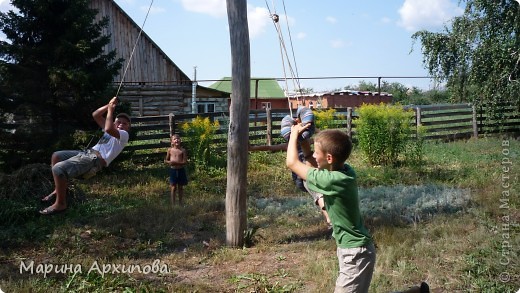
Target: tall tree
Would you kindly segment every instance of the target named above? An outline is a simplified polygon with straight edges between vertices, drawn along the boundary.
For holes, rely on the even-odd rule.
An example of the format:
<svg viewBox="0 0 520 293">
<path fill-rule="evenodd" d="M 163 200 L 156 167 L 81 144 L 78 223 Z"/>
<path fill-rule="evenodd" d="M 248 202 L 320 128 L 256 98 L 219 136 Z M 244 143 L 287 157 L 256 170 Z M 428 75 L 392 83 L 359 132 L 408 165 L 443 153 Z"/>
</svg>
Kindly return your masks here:
<svg viewBox="0 0 520 293">
<path fill-rule="evenodd" d="M 443 32 L 437 33 L 426 31 L 419 31 L 412 36 L 414 40 L 420 40 L 422 44 L 422 51 L 424 55 L 424 63 L 430 74 L 442 81 L 446 81 L 448 88 L 458 101 L 471 101 L 477 104 L 487 104 L 491 110 L 499 105 L 508 104 L 519 106 L 520 84 L 520 4 L 514 0 L 500 0 L 496 1 L 482 0 L 465 0 L 466 7 L 463 15 L 455 18 L 450 25 L 445 27 Z"/>
<path fill-rule="evenodd" d="M 102 34 L 102 29 L 106 27 L 108 22 L 106 18 L 96 22 L 97 10 L 89 8 L 89 0 L 66 1 L 62 0 L 35 1 L 31 0 L 12 0 L 13 10 L 0 14 L 0 29 L 8 39 L 0 42 L 0 102 L 0 114 L 10 113 L 27 121 L 38 123 L 38 129 L 51 129 L 53 136 L 43 135 L 38 138 L 48 142 L 47 146 L 43 141 L 43 147 L 48 146 L 54 140 L 75 128 L 89 125 L 92 121 L 90 113 L 99 98 L 106 99 L 106 90 L 121 67 L 122 60 L 117 60 L 115 51 L 104 53 L 103 47 L 109 43 L 110 36 Z M 25 129 L 32 129 L 32 133 L 37 130 L 30 125 Z M 22 131 L 17 131 L 20 136 Z"/>
</svg>

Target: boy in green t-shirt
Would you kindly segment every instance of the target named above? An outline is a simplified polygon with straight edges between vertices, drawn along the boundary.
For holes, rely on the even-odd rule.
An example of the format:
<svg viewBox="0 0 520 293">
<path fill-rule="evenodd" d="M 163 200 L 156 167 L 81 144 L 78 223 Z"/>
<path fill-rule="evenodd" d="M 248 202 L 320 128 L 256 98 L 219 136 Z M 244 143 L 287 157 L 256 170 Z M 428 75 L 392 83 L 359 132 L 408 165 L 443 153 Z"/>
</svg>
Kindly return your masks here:
<svg viewBox="0 0 520 293">
<path fill-rule="evenodd" d="M 312 191 L 323 194 L 325 205 L 333 227 L 333 236 L 337 245 L 337 253 L 339 264 L 339 275 L 336 282 L 335 292 L 368 292 L 375 265 L 376 254 L 371 235 L 364 226 L 362 217 L 360 213 L 356 175 L 352 167 L 345 163 L 352 150 L 352 143 L 347 133 L 339 130 L 325 130 L 318 133 L 314 140 L 315 149 L 313 155 L 316 160 L 317 168 L 302 163 L 298 158 L 297 141 L 298 135 L 306 129 L 308 125 L 297 124 L 292 126 L 287 151 L 286 166 L 304 180 L 306 179 L 308 188 Z"/>
</svg>

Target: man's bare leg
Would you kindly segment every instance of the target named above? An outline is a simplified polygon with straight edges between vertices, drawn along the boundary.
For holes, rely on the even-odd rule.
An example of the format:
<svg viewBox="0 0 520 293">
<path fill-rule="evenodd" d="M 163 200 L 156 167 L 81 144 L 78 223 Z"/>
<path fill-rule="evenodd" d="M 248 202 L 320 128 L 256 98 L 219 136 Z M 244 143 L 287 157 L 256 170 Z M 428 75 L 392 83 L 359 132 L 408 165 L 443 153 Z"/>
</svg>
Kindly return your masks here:
<svg viewBox="0 0 520 293">
<path fill-rule="evenodd" d="M 41 199 L 42 202 L 47 202 L 51 201 L 54 196 L 56 196 L 58 188 L 56 186 L 57 179 L 56 179 L 54 174 L 53 173 L 53 177 L 55 184 L 55 189 L 49 194 Z M 51 168 L 57 163 L 61 161 L 59 159 L 53 152 L 53 155 L 51 157 Z M 65 181 L 65 193 L 67 184 Z"/>
<path fill-rule="evenodd" d="M 41 211 L 40 210 L 40 214 L 45 215 L 50 215 L 66 210 L 67 206 L 66 199 L 66 193 L 68 182 L 66 178 L 53 174 L 54 181 L 55 185 L 56 200 L 53 205 L 50 206 Z"/>
</svg>

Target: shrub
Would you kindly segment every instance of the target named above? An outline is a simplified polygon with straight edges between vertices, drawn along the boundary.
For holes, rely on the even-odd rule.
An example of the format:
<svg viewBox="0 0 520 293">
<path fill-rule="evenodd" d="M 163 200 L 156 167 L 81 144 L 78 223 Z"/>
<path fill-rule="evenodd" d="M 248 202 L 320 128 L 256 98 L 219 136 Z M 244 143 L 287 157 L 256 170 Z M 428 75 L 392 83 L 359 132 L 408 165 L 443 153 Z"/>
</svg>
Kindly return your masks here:
<svg viewBox="0 0 520 293">
<path fill-rule="evenodd" d="M 406 163 L 410 165 L 410 166 L 419 167 L 423 166 L 424 148 L 425 137 L 426 129 L 424 126 L 419 126 L 416 130 L 416 134 L 415 139 L 410 139 L 406 147 L 405 153 L 406 159 Z"/>
<path fill-rule="evenodd" d="M 392 105 L 380 103 L 379 105 L 367 104 L 362 105 L 359 109 L 359 118 L 356 123 L 356 128 L 359 146 L 362 151 L 367 157 L 370 163 L 374 165 L 393 165 L 397 163 L 399 155 L 403 152 L 410 138 L 413 131 L 411 121 L 413 114 L 413 110 L 405 110 L 399 105 Z"/>
<path fill-rule="evenodd" d="M 220 125 L 218 121 L 211 122 L 209 117 L 204 118 L 198 115 L 191 123 L 187 122 L 182 125 L 182 128 L 187 139 L 183 139 L 183 141 L 186 145 L 189 158 L 196 165 L 194 167 L 205 166 L 209 163 L 211 156 L 210 146 L 213 138 Z"/>
<path fill-rule="evenodd" d="M 336 128 L 335 122 L 335 118 L 336 110 L 332 108 L 331 108 L 327 110 L 318 110 L 314 112 L 315 118 L 316 127 L 321 130 L 328 129 Z M 338 119 L 343 120 L 345 119 L 343 115 L 339 115 Z"/>
</svg>

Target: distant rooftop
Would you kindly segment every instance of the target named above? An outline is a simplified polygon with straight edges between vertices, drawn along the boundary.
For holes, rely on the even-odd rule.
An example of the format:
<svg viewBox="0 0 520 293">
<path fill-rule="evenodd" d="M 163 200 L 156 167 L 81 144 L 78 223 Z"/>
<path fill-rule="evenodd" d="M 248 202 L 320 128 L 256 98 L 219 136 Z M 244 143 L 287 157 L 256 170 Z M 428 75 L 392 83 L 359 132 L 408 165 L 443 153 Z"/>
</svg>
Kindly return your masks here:
<svg viewBox="0 0 520 293">
<path fill-rule="evenodd" d="M 380 93 L 376 91 L 361 91 L 349 90 L 346 90 L 342 91 L 328 91 L 316 93 L 303 94 L 303 96 L 313 96 L 334 95 L 346 95 L 367 96 L 375 96 L 379 95 L 384 96 L 392 96 L 392 94 L 386 92 L 382 92 Z"/>
<path fill-rule="evenodd" d="M 253 98 L 257 97 L 266 98 L 285 98 L 284 92 L 276 80 L 265 78 L 253 78 L 252 76 L 250 87 L 250 97 Z M 215 89 L 221 91 L 232 93 L 231 77 L 225 77 L 220 80 L 210 85 L 209 88 Z M 258 90 L 256 95 L 256 93 L 257 79 L 258 81 Z"/>
</svg>

